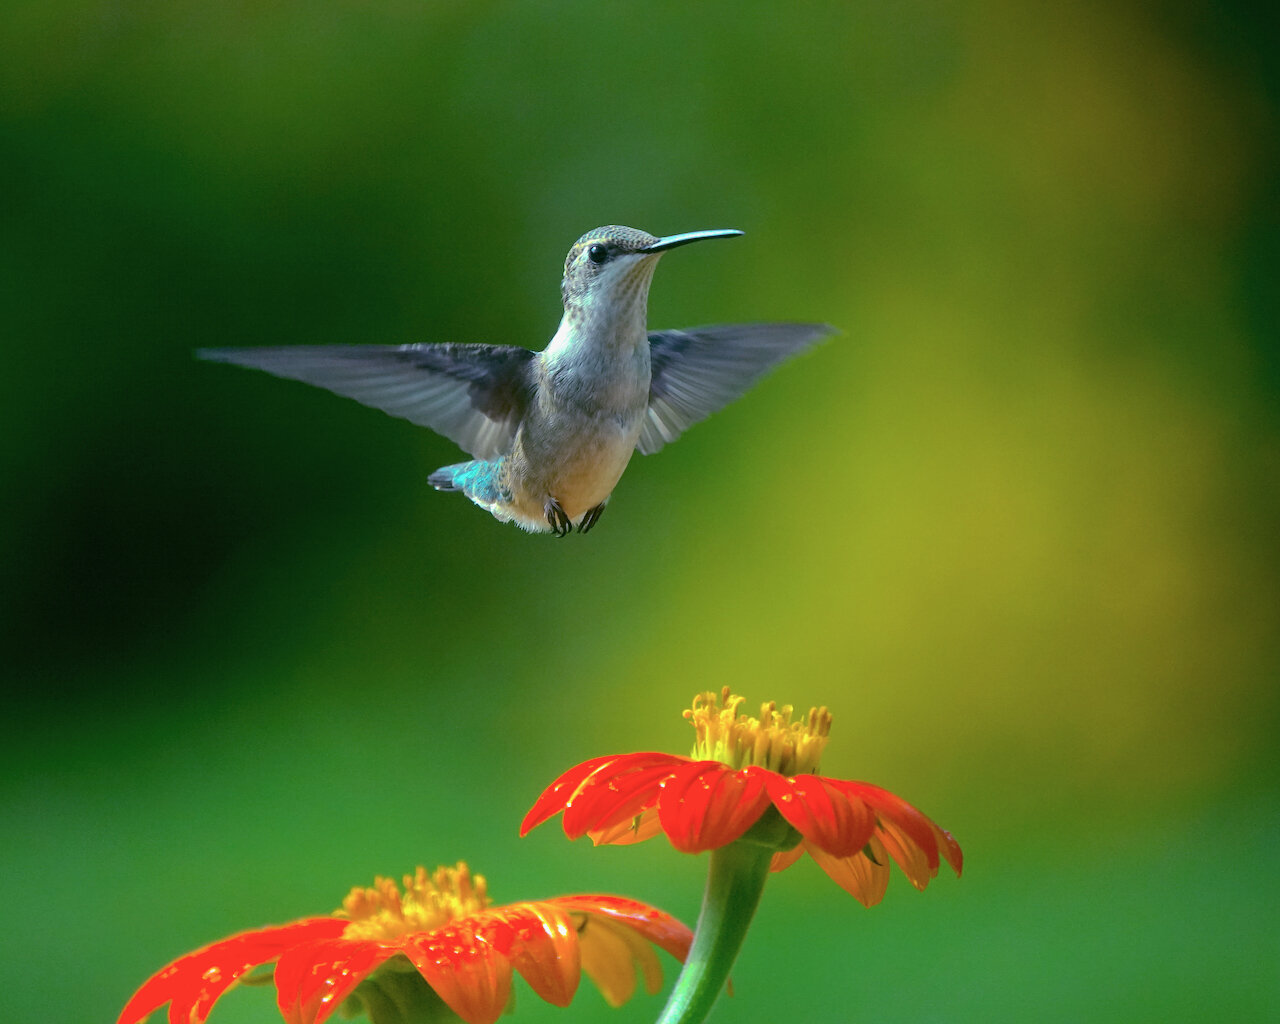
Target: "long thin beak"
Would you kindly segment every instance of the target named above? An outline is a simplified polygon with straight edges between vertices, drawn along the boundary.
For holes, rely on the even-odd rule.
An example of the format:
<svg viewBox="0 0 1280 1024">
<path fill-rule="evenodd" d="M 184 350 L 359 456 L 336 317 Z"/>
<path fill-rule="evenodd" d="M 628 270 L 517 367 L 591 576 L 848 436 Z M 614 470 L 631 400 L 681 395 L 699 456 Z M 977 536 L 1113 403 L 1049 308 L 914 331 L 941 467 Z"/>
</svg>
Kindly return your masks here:
<svg viewBox="0 0 1280 1024">
<path fill-rule="evenodd" d="M 744 233 L 739 229 L 711 229 L 682 233 L 659 238 L 654 242 L 636 251 L 642 253 L 658 253 L 693 242 L 706 239 L 740 236 Z"/>
</svg>

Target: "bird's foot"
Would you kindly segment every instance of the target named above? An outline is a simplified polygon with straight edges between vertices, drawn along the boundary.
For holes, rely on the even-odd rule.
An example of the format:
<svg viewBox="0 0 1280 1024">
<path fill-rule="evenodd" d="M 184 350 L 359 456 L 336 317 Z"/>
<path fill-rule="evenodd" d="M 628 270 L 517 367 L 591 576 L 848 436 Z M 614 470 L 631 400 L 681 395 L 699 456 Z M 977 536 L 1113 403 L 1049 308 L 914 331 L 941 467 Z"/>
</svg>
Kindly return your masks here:
<svg viewBox="0 0 1280 1024">
<path fill-rule="evenodd" d="M 559 502 L 552 498 L 547 501 L 544 507 L 545 515 L 553 533 L 558 537 L 563 537 L 572 531 L 572 523 Z"/>
<path fill-rule="evenodd" d="M 600 518 L 605 508 L 605 503 L 603 502 L 587 511 L 582 518 L 578 527 L 579 532 L 584 534 L 590 530 Z"/>
</svg>

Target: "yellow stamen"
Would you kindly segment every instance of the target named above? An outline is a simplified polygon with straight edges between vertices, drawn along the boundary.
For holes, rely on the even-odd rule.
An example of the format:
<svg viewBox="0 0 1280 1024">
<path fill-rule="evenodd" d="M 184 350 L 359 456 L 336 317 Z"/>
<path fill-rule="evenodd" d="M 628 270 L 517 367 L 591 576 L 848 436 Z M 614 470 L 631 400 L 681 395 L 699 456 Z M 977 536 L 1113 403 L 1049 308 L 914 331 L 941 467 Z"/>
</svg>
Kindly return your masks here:
<svg viewBox="0 0 1280 1024">
<path fill-rule="evenodd" d="M 464 862 L 459 862 L 455 868 L 438 867 L 431 876 L 419 865 L 414 875 L 403 876 L 403 895 L 393 879 L 377 877 L 372 887 L 355 887 L 349 893 L 337 915 L 349 918 L 351 922 L 343 934 L 343 938 L 391 941 L 409 933 L 434 929 L 453 919 L 473 914 L 485 909 L 488 904 L 486 880 L 481 875 L 472 875 Z"/>
<path fill-rule="evenodd" d="M 827 743 L 831 717 L 826 707 L 811 708 L 805 721 L 791 722 L 792 706 L 767 702 L 762 705 L 759 720 L 737 712 L 745 698 L 732 694 L 728 685 L 718 695 L 709 691 L 695 696 L 691 709 L 683 712 L 695 728 L 696 738 L 692 757 L 701 760 L 717 760 L 734 768 L 757 765 L 789 776 L 816 772 L 821 754 Z"/>
</svg>

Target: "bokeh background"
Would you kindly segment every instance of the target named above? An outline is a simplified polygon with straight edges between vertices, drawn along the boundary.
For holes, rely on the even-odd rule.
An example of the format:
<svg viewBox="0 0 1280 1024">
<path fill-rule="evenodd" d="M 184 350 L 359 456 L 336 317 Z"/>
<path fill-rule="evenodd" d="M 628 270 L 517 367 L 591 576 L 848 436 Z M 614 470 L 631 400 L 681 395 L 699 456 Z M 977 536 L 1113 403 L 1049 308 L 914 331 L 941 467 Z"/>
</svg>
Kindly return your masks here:
<svg viewBox="0 0 1280 1024">
<path fill-rule="evenodd" d="M 900 875 L 870 912 L 844 896 L 808 861 L 773 879 L 715 1021 L 1260 1021 L 1280 1006 L 1277 722 L 1280 655 L 1280 242 L 1275 15 L 1254 4 L 803 3 L 126 3 L 17 0 L 0 11 L 0 297 L 6 369 L 0 377 L 0 625 L 9 690 L 0 777 L 6 1017 L 16 1021 L 109 1021 L 140 981 L 174 956 L 232 931 L 333 909 L 351 884 L 465 857 L 501 901 L 591 889 L 629 893 L 694 920 L 706 863 L 663 844 L 596 850 L 548 826 L 519 841 L 515 826 L 542 786 L 568 765 L 606 751 L 688 748 L 681 708 L 703 687 L 835 712 L 824 772 L 892 787 L 952 830 L 965 845 L 966 873 L 915 893 Z M 583 230 L 614 221 L 661 233 L 728 225 L 746 237 L 670 253 L 656 272 L 652 327 L 757 319 L 823 319 L 843 331 L 653 458 L 636 458 L 590 536 L 530 537 L 427 485 L 427 472 L 459 456 L 449 441 L 316 389 L 192 359 L 202 345 L 495 340 L 540 348 L 556 327 L 563 252 Z M 569 1011 L 554 1011 L 517 983 L 520 1021 L 653 1020 L 662 1000 L 642 997 L 610 1013 L 587 985 Z M 267 992 L 235 990 L 213 1022 L 272 1020 Z"/>
</svg>

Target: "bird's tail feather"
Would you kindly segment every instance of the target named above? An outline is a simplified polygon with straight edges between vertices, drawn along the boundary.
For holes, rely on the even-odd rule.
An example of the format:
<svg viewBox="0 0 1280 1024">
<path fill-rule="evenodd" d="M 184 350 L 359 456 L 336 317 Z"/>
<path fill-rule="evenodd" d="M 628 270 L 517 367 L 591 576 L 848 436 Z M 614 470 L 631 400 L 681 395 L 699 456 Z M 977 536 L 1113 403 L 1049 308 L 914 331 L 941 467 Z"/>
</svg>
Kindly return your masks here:
<svg viewBox="0 0 1280 1024">
<path fill-rule="evenodd" d="M 462 491 L 475 503 L 486 506 L 510 500 L 510 495 L 504 492 L 500 480 L 503 458 L 492 461 L 476 460 L 442 467 L 429 474 L 428 481 L 432 487 L 442 491 Z"/>
<path fill-rule="evenodd" d="M 455 472 L 467 464 L 457 464 L 439 468 L 431 473 L 428 478 L 428 483 L 437 490 L 444 491 L 455 491 L 460 489 L 455 480 Z"/>
</svg>

